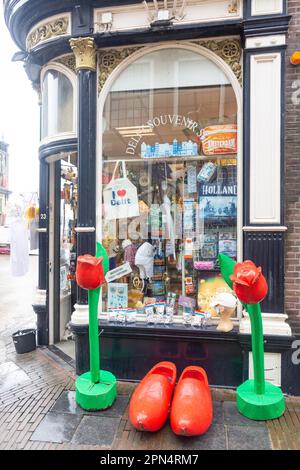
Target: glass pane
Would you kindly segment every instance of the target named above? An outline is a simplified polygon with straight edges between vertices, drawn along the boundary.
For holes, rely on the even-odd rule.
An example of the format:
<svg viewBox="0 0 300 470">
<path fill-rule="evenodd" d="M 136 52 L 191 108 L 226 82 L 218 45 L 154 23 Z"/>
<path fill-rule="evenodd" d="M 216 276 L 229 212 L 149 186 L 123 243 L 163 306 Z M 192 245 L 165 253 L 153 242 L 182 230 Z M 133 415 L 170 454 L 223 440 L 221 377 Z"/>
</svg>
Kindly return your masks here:
<svg viewBox="0 0 300 470">
<path fill-rule="evenodd" d="M 228 290 L 220 275 L 217 256 L 221 251 L 236 259 L 237 247 L 236 225 L 237 221 L 237 105 L 233 89 L 224 73 L 211 61 L 195 53 L 179 49 L 168 49 L 148 54 L 129 66 L 116 80 L 106 100 L 103 115 L 102 179 L 103 189 L 103 211 L 102 232 L 103 242 L 109 253 L 111 269 L 129 263 L 131 271 L 109 283 L 103 294 L 103 311 L 122 306 L 133 309 L 146 321 L 150 308 L 144 308 L 147 303 L 158 304 L 154 322 L 169 320 L 159 315 L 161 303 L 176 297 L 175 321 L 183 316 L 185 321 L 195 321 L 194 311 L 208 312 L 214 316 L 218 315 L 211 305 L 214 297 Z M 110 311 L 112 319 L 116 311 Z M 125 320 L 121 313 L 119 320 Z"/>
<path fill-rule="evenodd" d="M 61 327 L 64 331 L 67 323 L 70 319 L 76 299 L 76 283 L 75 279 L 76 257 L 76 235 L 75 228 L 77 224 L 78 191 L 77 178 L 77 153 L 71 153 L 61 160 L 61 172 L 60 187 L 61 191 L 60 206 L 60 307 Z"/>
<path fill-rule="evenodd" d="M 55 70 L 47 71 L 43 81 L 42 96 L 42 138 L 59 134 L 65 132 L 73 132 L 73 89 L 70 80 L 63 74 Z"/>
</svg>

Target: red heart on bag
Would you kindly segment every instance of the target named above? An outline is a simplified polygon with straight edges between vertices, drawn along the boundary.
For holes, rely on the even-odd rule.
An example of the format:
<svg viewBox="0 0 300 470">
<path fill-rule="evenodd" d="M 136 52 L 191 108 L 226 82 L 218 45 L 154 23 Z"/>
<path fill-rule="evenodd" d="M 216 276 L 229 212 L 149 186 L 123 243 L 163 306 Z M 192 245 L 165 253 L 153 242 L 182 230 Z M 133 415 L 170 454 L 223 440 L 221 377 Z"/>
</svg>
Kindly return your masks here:
<svg viewBox="0 0 300 470">
<path fill-rule="evenodd" d="M 118 196 L 123 197 L 125 196 L 127 191 L 124 189 L 120 189 L 122 190 L 118 190 L 117 193 Z"/>
</svg>

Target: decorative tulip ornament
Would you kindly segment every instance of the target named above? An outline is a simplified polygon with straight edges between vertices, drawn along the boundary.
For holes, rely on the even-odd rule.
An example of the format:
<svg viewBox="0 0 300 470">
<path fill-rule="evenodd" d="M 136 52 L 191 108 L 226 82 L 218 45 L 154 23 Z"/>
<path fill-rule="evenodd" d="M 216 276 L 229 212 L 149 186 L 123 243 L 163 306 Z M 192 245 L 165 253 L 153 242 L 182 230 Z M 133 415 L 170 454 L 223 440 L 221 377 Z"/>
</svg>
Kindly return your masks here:
<svg viewBox="0 0 300 470">
<path fill-rule="evenodd" d="M 285 409 L 284 397 L 280 388 L 265 380 L 264 367 L 264 356 L 263 329 L 260 302 L 262 302 L 268 293 L 268 285 L 260 267 L 258 267 L 251 261 L 245 261 L 241 263 L 237 263 L 224 254 L 220 254 L 219 257 L 222 275 L 230 288 L 234 290 L 236 295 L 241 302 L 249 315 L 251 326 L 253 367 L 254 375 L 254 379 L 249 379 L 237 388 L 237 406 L 240 413 L 250 419 L 257 420 L 264 420 L 275 419 L 282 415 Z"/>
<path fill-rule="evenodd" d="M 290 58 L 291 63 L 294 65 L 299 65 L 300 63 L 300 51 L 295 51 Z"/>
<path fill-rule="evenodd" d="M 232 281 L 234 290 L 237 296 L 242 303 L 249 304 L 257 304 L 261 302 L 266 297 L 268 290 L 268 286 L 266 280 L 262 274 L 261 268 L 256 266 L 252 261 L 246 261 L 242 263 L 237 263 L 234 267 L 234 274 L 229 276 Z"/>
<path fill-rule="evenodd" d="M 88 290 L 89 318 L 89 335 L 90 357 L 90 371 L 83 374 L 76 379 L 76 401 L 79 406 L 86 410 L 100 410 L 105 409 L 111 406 L 116 398 L 117 393 L 115 376 L 108 371 L 100 370 L 99 338 L 98 327 L 98 306 L 101 287 L 105 282 L 105 275 L 108 270 L 109 265 L 109 261 L 107 253 L 103 246 L 97 242 L 96 258 L 89 254 L 77 257 L 76 278 L 78 286 Z"/>
</svg>

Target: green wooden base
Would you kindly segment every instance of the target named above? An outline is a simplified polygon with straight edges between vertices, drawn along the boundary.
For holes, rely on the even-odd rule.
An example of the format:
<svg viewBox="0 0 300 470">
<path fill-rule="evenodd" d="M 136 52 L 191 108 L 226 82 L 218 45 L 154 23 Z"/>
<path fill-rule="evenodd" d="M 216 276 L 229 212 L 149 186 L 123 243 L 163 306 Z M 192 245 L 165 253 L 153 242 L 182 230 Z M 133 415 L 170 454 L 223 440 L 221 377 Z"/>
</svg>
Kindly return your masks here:
<svg viewBox="0 0 300 470">
<path fill-rule="evenodd" d="M 254 392 L 254 380 L 247 380 L 237 388 L 237 408 L 240 413 L 250 419 L 255 420 L 268 420 L 277 418 L 281 416 L 285 409 L 284 397 L 280 388 L 275 386 L 272 383 L 265 381 L 265 392 L 263 395 L 259 395 Z"/>
<path fill-rule="evenodd" d="M 87 372 L 83 374 L 76 379 L 76 403 L 85 410 L 102 410 L 111 407 L 117 396 L 117 382 L 115 377 L 112 373 L 102 370 L 100 372 L 100 382 L 95 384 L 91 382 L 91 373 Z"/>
</svg>

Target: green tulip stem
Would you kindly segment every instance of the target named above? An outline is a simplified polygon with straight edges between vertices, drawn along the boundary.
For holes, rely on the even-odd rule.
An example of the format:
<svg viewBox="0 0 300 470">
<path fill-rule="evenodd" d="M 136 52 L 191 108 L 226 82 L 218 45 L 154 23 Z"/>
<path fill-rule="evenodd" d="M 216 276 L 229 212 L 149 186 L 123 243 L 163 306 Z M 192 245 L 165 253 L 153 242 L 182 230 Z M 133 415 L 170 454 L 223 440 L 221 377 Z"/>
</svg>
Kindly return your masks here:
<svg viewBox="0 0 300 470">
<path fill-rule="evenodd" d="M 90 358 L 90 365 L 91 379 L 93 383 L 100 383 L 100 354 L 99 343 L 98 320 L 98 307 L 101 290 L 101 285 L 99 288 L 95 289 L 88 290 L 89 318 L 89 336 Z M 96 245 L 96 257 L 98 258 L 102 257 L 103 259 L 102 263 L 103 267 L 104 275 L 106 274 L 109 268 L 109 259 L 106 251 L 101 243 L 97 242 Z"/>
<path fill-rule="evenodd" d="M 260 303 L 256 304 L 247 304 L 247 310 L 249 314 L 251 324 L 252 342 L 253 369 L 254 371 L 254 385 L 255 393 L 262 396 L 265 392 L 264 358 L 263 330 L 263 329 Z"/>
<path fill-rule="evenodd" d="M 98 324 L 98 305 L 101 287 L 96 289 L 92 289 L 88 291 L 89 317 L 89 336 L 90 358 L 90 365 L 91 379 L 94 384 L 100 382 L 100 362 L 99 347 Z"/>
<path fill-rule="evenodd" d="M 76 403 L 83 409 L 89 411 L 103 410 L 109 408 L 115 401 L 117 394 L 117 382 L 116 378 L 111 372 L 104 370 L 100 370 L 100 351 L 98 312 L 98 307 L 101 290 L 101 284 L 98 288 L 88 290 L 89 320 L 89 342 L 90 370 L 77 377 L 75 384 L 76 394 Z M 100 242 L 96 242 L 96 258 L 102 257 L 102 264 L 104 277 L 109 269 L 109 259 L 106 250 Z M 99 273 L 99 278 L 102 278 L 102 273 Z M 99 284 L 105 280 L 99 279 Z"/>
</svg>

